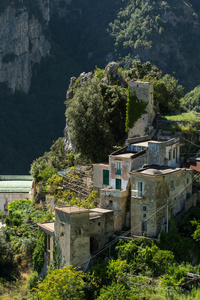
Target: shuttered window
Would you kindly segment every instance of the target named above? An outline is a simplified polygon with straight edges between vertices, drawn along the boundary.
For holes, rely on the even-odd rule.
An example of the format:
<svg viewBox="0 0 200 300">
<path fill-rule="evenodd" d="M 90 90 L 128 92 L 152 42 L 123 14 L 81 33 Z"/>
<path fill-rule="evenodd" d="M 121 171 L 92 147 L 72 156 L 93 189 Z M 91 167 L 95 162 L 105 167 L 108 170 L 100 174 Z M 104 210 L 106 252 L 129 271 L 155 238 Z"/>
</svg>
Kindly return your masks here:
<svg viewBox="0 0 200 300">
<path fill-rule="evenodd" d="M 109 185 L 109 170 L 103 170 L 103 184 L 105 185 Z"/>
<path fill-rule="evenodd" d="M 116 189 L 121 189 L 121 179 L 116 179 Z"/>
</svg>

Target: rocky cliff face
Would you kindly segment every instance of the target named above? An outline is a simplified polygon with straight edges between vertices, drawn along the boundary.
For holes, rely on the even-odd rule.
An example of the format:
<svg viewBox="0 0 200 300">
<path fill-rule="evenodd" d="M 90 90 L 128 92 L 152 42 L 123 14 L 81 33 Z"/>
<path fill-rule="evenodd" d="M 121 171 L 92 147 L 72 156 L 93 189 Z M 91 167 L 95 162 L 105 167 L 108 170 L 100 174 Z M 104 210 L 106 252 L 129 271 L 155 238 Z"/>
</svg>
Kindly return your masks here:
<svg viewBox="0 0 200 300">
<path fill-rule="evenodd" d="M 50 48 L 50 44 L 44 34 L 44 29 L 47 28 L 49 20 L 49 0 L 41 1 L 40 7 L 43 18 L 42 22 L 32 14 L 24 7 L 19 7 L 17 8 L 13 5 L 8 6 L 0 15 L 0 82 L 6 82 L 13 92 L 20 89 L 25 92 L 28 92 L 31 84 L 32 72 L 33 69 L 36 64 L 40 64 L 41 58 L 49 54 Z"/>
</svg>

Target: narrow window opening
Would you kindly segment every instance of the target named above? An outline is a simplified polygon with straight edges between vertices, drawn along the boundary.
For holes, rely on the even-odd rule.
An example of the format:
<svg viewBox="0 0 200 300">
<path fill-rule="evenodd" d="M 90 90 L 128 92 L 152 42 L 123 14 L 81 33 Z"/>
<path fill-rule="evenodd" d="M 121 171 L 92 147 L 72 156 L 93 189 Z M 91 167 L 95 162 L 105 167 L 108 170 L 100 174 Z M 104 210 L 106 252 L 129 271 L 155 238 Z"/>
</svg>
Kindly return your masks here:
<svg viewBox="0 0 200 300">
<path fill-rule="evenodd" d="M 174 180 L 171 180 L 170 184 L 170 188 L 173 189 L 175 188 Z"/>
</svg>

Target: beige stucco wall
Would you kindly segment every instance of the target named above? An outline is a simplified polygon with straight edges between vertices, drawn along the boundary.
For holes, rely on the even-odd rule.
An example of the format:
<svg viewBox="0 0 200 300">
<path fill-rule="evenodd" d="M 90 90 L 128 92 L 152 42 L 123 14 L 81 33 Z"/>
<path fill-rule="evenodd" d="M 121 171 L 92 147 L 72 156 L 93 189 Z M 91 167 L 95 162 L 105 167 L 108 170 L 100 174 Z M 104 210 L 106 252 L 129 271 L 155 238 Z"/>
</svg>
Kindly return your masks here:
<svg viewBox="0 0 200 300">
<path fill-rule="evenodd" d="M 103 187 L 107 187 L 104 185 L 103 184 L 103 170 L 109 170 L 109 165 L 107 164 L 93 164 L 93 184 L 94 188 L 98 190 L 99 189 Z"/>
</svg>

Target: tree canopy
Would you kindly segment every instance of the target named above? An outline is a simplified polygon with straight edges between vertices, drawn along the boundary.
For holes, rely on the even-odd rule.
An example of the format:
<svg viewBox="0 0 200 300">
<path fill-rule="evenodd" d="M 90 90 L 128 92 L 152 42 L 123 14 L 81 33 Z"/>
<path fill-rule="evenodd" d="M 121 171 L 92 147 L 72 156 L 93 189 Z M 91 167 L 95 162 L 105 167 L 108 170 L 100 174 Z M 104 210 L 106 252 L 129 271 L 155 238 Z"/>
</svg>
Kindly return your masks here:
<svg viewBox="0 0 200 300">
<path fill-rule="evenodd" d="M 52 271 L 49 271 L 47 276 L 45 278 L 38 286 L 36 289 L 36 294 L 40 300 L 53 300 L 78 299 L 76 300 L 84 299 L 84 294 L 83 290 L 84 284 L 84 279 L 83 281 L 84 273 L 81 271 L 77 271 L 71 266 L 66 266 L 61 269 L 57 269 Z"/>
<path fill-rule="evenodd" d="M 178 113 L 184 110 L 181 106 L 181 102 L 180 99 L 183 97 L 184 93 L 184 89 L 182 85 L 178 84 L 178 80 L 168 74 L 167 74 L 161 78 L 157 80 L 154 80 L 154 96 L 155 102 L 156 100 L 159 105 L 159 106 L 161 113 Z"/>
<path fill-rule="evenodd" d="M 69 121 L 70 138 L 75 144 L 78 151 L 93 161 L 100 161 L 105 159 L 112 146 L 124 140 L 125 124 L 125 112 L 127 93 L 125 89 L 115 85 L 111 86 L 101 83 L 100 80 L 94 78 L 83 83 L 76 91 L 74 97 L 67 104 L 67 108 L 66 115 Z"/>
</svg>

